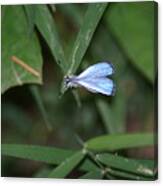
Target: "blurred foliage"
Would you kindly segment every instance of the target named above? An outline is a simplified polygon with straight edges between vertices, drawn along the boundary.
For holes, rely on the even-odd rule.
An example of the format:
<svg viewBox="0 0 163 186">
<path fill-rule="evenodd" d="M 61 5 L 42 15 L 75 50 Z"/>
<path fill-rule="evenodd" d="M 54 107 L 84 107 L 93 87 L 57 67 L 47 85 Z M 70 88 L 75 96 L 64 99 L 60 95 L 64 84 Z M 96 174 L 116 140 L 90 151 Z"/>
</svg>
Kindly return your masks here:
<svg viewBox="0 0 163 186">
<path fill-rule="evenodd" d="M 157 76 L 156 47 L 157 4 L 153 2 L 142 2 L 138 3 L 111 3 L 44 5 L 24 5 L 2 6 L 2 144 L 2 176 L 42 177 L 96 179 L 154 180 L 157 176 L 157 163 L 154 149 L 156 142 L 154 131 L 157 127 L 157 119 L 155 107 L 156 92 L 155 88 Z M 97 94 L 93 94 L 81 88 L 75 92 L 62 90 L 65 94 L 60 98 L 60 92 L 63 87 L 62 82 L 64 75 L 71 74 L 77 74 L 92 64 L 103 60 L 111 62 L 115 67 L 115 73 L 113 77 L 116 85 L 116 94 L 112 97 L 108 97 Z M 10 59 L 13 55 L 41 74 L 37 78 L 25 68 Z M 82 106 L 78 108 L 75 99 L 81 102 Z M 38 86 L 42 81 L 43 76 L 43 84 Z"/>
<path fill-rule="evenodd" d="M 128 58 L 130 58 L 134 65 L 136 65 L 149 80 L 153 82 L 154 80 L 154 25 L 154 12 L 155 4 L 152 2 L 143 2 L 141 3 L 133 3 L 117 4 L 117 6 L 113 6 L 109 12 L 108 11 L 107 21 L 110 27 L 110 29 L 115 35 L 127 54 Z M 139 21 L 139 24 L 136 24 L 137 21 Z M 145 41 L 144 43 L 144 39 L 145 37 Z"/>
</svg>

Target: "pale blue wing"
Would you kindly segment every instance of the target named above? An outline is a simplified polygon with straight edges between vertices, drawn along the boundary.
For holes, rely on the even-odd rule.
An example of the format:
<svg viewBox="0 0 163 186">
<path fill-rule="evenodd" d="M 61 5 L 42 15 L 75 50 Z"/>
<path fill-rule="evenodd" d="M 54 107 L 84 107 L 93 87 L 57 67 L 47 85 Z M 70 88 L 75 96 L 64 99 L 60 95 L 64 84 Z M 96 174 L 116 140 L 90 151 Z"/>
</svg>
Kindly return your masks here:
<svg viewBox="0 0 163 186">
<path fill-rule="evenodd" d="M 100 77 L 104 77 L 110 75 L 112 75 L 114 72 L 113 65 L 111 63 L 107 62 L 100 62 L 102 63 L 98 63 L 93 65 L 89 67 L 84 71 L 80 74 L 79 74 L 77 78 L 79 79 L 91 77 L 93 78 Z"/>
<path fill-rule="evenodd" d="M 112 80 L 108 78 L 104 77 L 102 78 L 87 78 L 79 80 L 76 82 L 77 84 L 84 87 L 91 92 L 95 93 L 99 93 L 110 96 L 110 95 L 114 95 L 115 91 L 115 86 Z"/>
</svg>

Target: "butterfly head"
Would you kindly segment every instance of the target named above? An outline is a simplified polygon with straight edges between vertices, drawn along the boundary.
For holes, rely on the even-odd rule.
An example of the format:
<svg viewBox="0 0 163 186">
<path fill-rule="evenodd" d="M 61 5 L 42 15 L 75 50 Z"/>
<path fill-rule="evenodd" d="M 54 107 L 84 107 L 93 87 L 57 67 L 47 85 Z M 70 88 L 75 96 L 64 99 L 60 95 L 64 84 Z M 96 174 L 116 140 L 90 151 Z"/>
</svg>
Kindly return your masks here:
<svg viewBox="0 0 163 186">
<path fill-rule="evenodd" d="M 69 86 L 70 88 L 75 87 L 77 86 L 75 82 L 76 82 L 76 76 L 72 75 L 68 75 L 70 76 L 65 76 L 64 79 L 64 85 L 68 90 Z"/>
</svg>

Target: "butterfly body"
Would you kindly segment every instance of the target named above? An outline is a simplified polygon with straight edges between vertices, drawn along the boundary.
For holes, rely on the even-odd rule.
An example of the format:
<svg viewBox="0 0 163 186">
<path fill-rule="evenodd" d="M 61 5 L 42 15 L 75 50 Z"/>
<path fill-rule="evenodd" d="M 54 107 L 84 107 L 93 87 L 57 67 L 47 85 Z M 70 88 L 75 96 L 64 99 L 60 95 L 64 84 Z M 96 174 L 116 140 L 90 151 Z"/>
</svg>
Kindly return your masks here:
<svg viewBox="0 0 163 186">
<path fill-rule="evenodd" d="M 83 87 L 87 89 L 89 91 L 95 93 L 100 93 L 108 96 L 113 95 L 114 95 L 115 91 L 115 86 L 112 80 L 107 77 L 108 76 L 112 75 L 114 73 L 114 69 L 112 64 L 107 62 L 102 62 L 93 65 L 87 68 L 87 69 L 77 76 L 71 75 L 73 76 L 67 76 L 64 78 L 65 86 L 67 86 L 67 88 L 72 87 L 76 88 L 79 87 Z"/>
</svg>

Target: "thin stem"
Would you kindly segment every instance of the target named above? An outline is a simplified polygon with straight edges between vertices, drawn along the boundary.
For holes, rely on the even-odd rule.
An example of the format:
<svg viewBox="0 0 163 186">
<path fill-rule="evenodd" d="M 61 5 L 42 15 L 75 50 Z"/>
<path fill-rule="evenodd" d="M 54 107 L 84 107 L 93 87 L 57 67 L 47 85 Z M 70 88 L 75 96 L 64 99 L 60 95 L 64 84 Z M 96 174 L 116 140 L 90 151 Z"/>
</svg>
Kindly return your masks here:
<svg viewBox="0 0 163 186">
<path fill-rule="evenodd" d="M 27 71 L 33 75 L 37 77 L 40 77 L 40 73 L 34 69 L 30 66 L 28 65 L 23 61 L 15 56 L 13 56 L 12 55 L 11 60 L 20 66 Z"/>
</svg>

